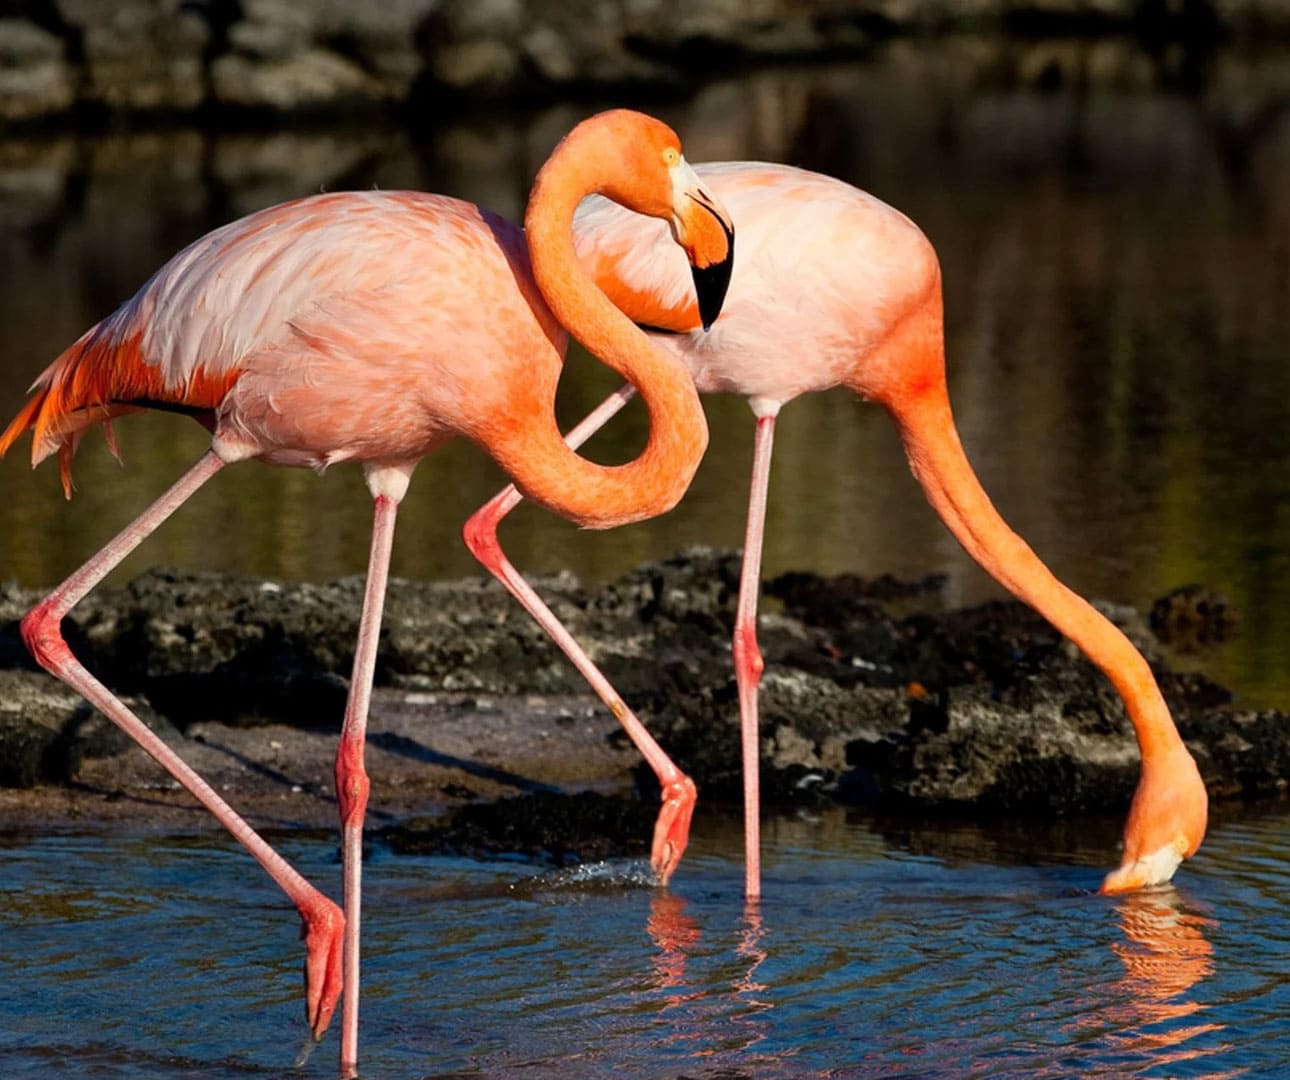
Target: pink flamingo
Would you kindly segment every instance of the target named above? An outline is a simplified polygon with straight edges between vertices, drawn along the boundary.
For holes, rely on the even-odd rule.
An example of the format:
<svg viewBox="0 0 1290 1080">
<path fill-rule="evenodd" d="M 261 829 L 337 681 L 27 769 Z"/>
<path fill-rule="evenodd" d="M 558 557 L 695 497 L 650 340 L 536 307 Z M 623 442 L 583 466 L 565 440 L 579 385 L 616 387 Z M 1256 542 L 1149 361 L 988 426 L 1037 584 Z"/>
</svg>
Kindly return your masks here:
<svg viewBox="0 0 1290 1080">
<path fill-rule="evenodd" d="M 733 162 L 700 166 L 698 171 L 731 210 L 741 235 L 731 288 L 721 317 L 707 334 L 698 333 L 694 304 L 685 294 L 679 266 L 655 223 L 630 217 L 603 200 L 589 200 L 574 219 L 579 256 L 605 292 L 662 346 L 686 363 L 701 393 L 728 392 L 747 396 L 756 420 L 752 477 L 733 649 L 740 713 L 746 825 L 746 894 L 752 900 L 760 896 L 757 691 L 764 664 L 756 641 L 756 614 L 768 479 L 776 414 L 785 403 L 804 393 L 843 386 L 886 408 L 897 426 L 912 470 L 934 509 L 969 554 L 1002 585 L 1045 616 L 1108 676 L 1125 702 L 1141 750 L 1141 775 L 1126 822 L 1122 865 L 1105 879 L 1102 892 L 1118 892 L 1169 880 L 1180 862 L 1197 850 L 1206 828 L 1207 797 L 1194 761 L 1182 742 L 1146 661 L 1111 623 L 1059 581 L 998 515 L 964 455 L 952 416 L 945 379 L 940 271 L 934 250 L 918 228 L 898 211 L 838 180 L 781 165 Z M 503 555 L 495 535 L 499 522 L 523 497 L 510 487 L 481 508 L 463 528 L 468 547 L 553 636 L 617 717 L 630 716 L 627 705 Z M 610 397 L 569 434 L 575 447 L 616 413 L 634 392 L 627 386 Z M 653 766 L 673 798 L 687 798 L 675 817 L 689 821 L 694 787 L 666 757 Z M 685 836 L 673 829 L 670 848 L 654 851 L 655 866 L 665 880 L 680 857 Z"/>
<path fill-rule="evenodd" d="M 212 445 L 185 476 L 23 618 L 23 638 L 40 664 L 86 697 L 148 751 L 245 845 L 296 905 L 305 926 L 307 1018 L 316 1038 L 324 1032 L 343 984 L 341 1065 L 352 1073 L 357 1057 L 361 834 L 369 787 L 363 759 L 365 728 L 396 513 L 418 460 L 458 434 L 477 442 L 538 502 L 586 527 L 604 528 L 663 513 L 680 500 L 706 447 L 707 429 L 694 386 L 683 366 L 660 350 L 598 291 L 576 259 L 571 226 L 578 201 L 593 191 L 663 221 L 690 262 L 704 323 L 716 318 L 728 279 L 733 237 L 728 217 L 686 164 L 676 135 L 659 120 L 619 110 L 585 120 L 566 137 L 535 179 L 524 231 L 470 204 L 424 193 L 331 193 L 273 207 L 214 231 L 175 256 L 128 302 L 71 346 L 35 383 L 31 400 L 0 438 L 0 455 L 28 428 L 33 429 L 33 465 L 57 451 L 68 496 L 72 454 L 87 428 L 102 423 L 115 452 L 109 420 L 146 407 L 189 413 L 212 431 Z M 361 462 L 375 505 L 370 561 L 350 692 L 335 765 L 343 840 L 345 915 L 291 867 L 72 655 L 60 633 L 60 621 L 81 598 L 195 491 L 227 464 L 249 458 L 320 470 L 341 461 Z M 560 437 L 552 408 L 568 330 L 638 387 L 649 407 L 652 431 L 640 457 L 624 466 L 602 467 L 577 456 Z"/>
</svg>

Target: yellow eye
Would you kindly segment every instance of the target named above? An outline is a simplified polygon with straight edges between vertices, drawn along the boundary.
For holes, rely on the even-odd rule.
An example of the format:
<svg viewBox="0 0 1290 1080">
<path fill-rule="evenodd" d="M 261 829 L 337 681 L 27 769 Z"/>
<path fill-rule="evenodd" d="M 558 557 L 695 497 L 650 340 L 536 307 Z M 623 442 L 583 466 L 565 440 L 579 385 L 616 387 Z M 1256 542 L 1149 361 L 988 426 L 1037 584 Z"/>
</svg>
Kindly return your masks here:
<svg viewBox="0 0 1290 1080">
<path fill-rule="evenodd" d="M 663 150 L 662 158 L 665 165 L 670 168 L 674 166 L 680 161 L 681 155 L 679 151 L 673 147 L 668 147 Z"/>
</svg>

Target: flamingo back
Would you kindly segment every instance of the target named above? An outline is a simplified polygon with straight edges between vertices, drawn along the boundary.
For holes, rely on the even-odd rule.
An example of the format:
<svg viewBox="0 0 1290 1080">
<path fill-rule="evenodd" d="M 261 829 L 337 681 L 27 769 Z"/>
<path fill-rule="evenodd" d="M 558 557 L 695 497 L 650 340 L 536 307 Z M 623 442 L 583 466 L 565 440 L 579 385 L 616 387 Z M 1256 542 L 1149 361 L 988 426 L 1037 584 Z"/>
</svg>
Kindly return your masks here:
<svg viewBox="0 0 1290 1080">
<path fill-rule="evenodd" d="M 657 342 L 684 360 L 701 391 L 738 393 L 771 410 L 796 396 L 849 382 L 857 365 L 879 348 L 916 299 L 939 284 L 939 267 L 931 245 L 909 218 L 877 199 L 839 180 L 784 165 L 750 162 L 700 164 L 694 168 L 729 210 L 737 231 L 733 271 L 724 309 L 709 332 L 703 333 L 686 287 L 688 272 L 683 254 L 668 240 L 666 224 L 630 214 L 601 197 L 585 200 L 574 221 L 579 258 L 601 288 L 634 320 L 658 331 Z"/>
<path fill-rule="evenodd" d="M 85 430 L 120 414 L 150 407 L 193 413 L 239 440 L 248 452 L 290 464 L 322 465 L 351 456 L 381 456 L 382 446 L 341 444 L 388 412 L 392 368 L 415 363 L 426 353 L 454 350 L 455 358 L 426 366 L 426 377 L 446 383 L 431 393 L 457 401 L 477 389 L 479 379 L 454 349 L 505 348 L 513 343 L 445 341 L 445 327 L 459 329 L 481 321 L 468 317 L 471 305 L 491 302 L 512 308 L 489 332 L 495 340 L 510 326 L 532 355 L 534 344 L 563 352 L 564 337 L 531 281 L 521 230 L 456 199 L 413 192 L 347 192 L 315 196 L 268 208 L 206 234 L 173 257 L 133 297 L 68 348 L 32 385 L 33 397 L 0 437 L 0 455 L 27 429 L 33 430 L 32 465 L 58 451 L 65 490 L 70 491 L 70 459 Z M 326 427 L 321 419 L 345 405 L 353 420 L 343 432 Z M 398 453 L 436 436 L 423 427 L 399 439 Z M 374 417 L 355 415 L 366 382 Z M 425 403 L 401 380 L 403 407 Z"/>
</svg>

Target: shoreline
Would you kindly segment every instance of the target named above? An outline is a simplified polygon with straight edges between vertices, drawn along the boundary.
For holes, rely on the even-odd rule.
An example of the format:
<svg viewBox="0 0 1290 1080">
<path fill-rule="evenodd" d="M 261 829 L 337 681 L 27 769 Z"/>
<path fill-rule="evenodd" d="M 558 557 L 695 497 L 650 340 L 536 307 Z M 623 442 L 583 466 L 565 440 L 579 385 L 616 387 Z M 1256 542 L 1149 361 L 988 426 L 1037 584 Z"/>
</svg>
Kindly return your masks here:
<svg viewBox="0 0 1290 1080">
<path fill-rule="evenodd" d="M 1021 813 L 1037 821 L 1123 813 L 1137 779 L 1138 755 L 1122 706 L 1108 682 L 1042 620 L 1020 604 L 998 601 L 960 610 L 940 610 L 940 582 L 789 574 L 768 583 L 760 636 L 767 663 L 762 699 L 762 785 L 767 806 L 861 806 L 882 815 L 990 821 Z M 485 806 L 512 807 L 522 821 L 579 806 L 539 847 L 564 844 L 619 815 L 617 843 L 646 842 L 658 799 L 653 779 L 606 709 L 500 586 L 470 579 L 443 584 L 392 581 L 366 748 L 372 791 L 368 826 L 374 833 L 428 818 L 452 824 Z M 334 829 L 333 764 L 360 590 L 357 580 L 297 585 L 160 570 L 88 598 L 67 618 L 65 633 L 79 655 L 258 829 Z M 592 590 L 565 574 L 535 582 L 699 790 L 701 803 L 738 803 L 737 710 L 729 651 L 739 553 L 693 549 Z M 184 829 L 206 815 L 149 758 L 69 690 L 22 661 L 16 621 L 38 594 L 8 586 L 0 596 L 0 763 L 0 827 L 57 828 L 81 820 Z M 1216 805 L 1284 796 L 1290 771 L 1290 719 L 1283 712 L 1234 710 L 1227 692 L 1198 673 L 1175 673 L 1147 619 L 1130 608 L 1099 605 L 1147 654 Z M 1181 591 L 1157 605 L 1150 621 L 1164 637 L 1222 638 L 1233 614 L 1204 590 Z M 515 824 L 497 820 L 471 828 L 514 839 Z"/>
</svg>

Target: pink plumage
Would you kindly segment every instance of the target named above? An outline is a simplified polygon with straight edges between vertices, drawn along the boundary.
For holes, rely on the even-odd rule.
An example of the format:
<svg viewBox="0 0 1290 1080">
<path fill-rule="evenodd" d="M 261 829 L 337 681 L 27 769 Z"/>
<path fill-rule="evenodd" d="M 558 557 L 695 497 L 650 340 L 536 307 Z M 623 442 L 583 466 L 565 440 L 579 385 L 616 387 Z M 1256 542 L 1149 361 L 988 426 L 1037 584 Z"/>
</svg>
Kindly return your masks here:
<svg viewBox="0 0 1290 1080">
<path fill-rule="evenodd" d="M 456 433 L 473 433 L 489 415 L 510 407 L 510 390 L 558 369 L 568 339 L 534 284 L 522 229 L 465 202 L 416 192 L 357 192 L 320 195 L 269 208 L 206 234 L 172 258 L 132 298 L 60 356 L 36 381 L 34 401 L 0 438 L 1 454 L 28 424 L 34 428 L 33 465 L 56 451 L 70 452 L 85 427 L 139 407 L 167 406 L 193 413 L 214 428 L 217 444 L 229 457 L 260 457 L 273 463 L 322 467 L 344 460 L 411 461 Z"/>
<path fill-rule="evenodd" d="M 1166 881 L 1204 838 L 1207 810 L 1206 791 L 1146 661 L 1120 631 L 1059 581 L 995 510 L 965 456 L 953 419 L 946 385 L 940 273 L 934 249 L 905 215 L 842 181 L 782 165 L 734 162 L 696 167 L 731 212 L 739 237 L 727 303 L 708 334 L 699 333 L 694 306 L 681 289 L 684 268 L 666 246 L 666 231 L 658 223 L 631 217 L 602 199 L 588 199 L 576 215 L 578 256 L 601 288 L 666 350 L 684 363 L 701 391 L 737 393 L 746 397 L 757 419 L 742 572 L 732 647 L 739 702 L 745 793 L 746 891 L 750 900 L 760 895 L 758 789 L 759 753 L 758 687 L 764 664 L 756 641 L 756 611 L 773 435 L 779 408 L 800 394 L 843 386 L 886 408 L 899 430 L 912 471 L 935 510 L 970 555 L 1001 584 L 1037 610 L 1083 649 L 1119 690 L 1138 738 L 1143 768 L 1125 828 L 1122 865 L 1104 880 L 1105 892 Z M 495 539 L 497 524 L 520 498 L 510 489 L 487 503 L 467 524 L 473 551 L 555 638 L 609 707 L 628 725 L 638 722 L 614 689 L 502 556 Z M 673 804 L 655 836 L 654 863 L 670 874 L 685 846 L 694 786 L 660 750 L 650 761 Z M 626 387 L 574 430 L 585 439 L 632 395 Z"/>
<path fill-rule="evenodd" d="M 396 515 L 417 461 L 447 439 L 462 434 L 483 446 L 535 499 L 584 526 L 607 527 L 665 512 L 680 500 L 706 447 L 707 431 L 695 388 L 682 367 L 658 349 L 596 289 L 573 255 L 572 222 L 576 205 L 590 190 L 611 192 L 626 205 L 667 221 L 690 263 L 705 317 L 714 319 L 724 296 L 733 235 L 728 217 L 683 159 L 678 138 L 665 124 L 638 113 L 614 110 L 582 122 L 557 148 L 535 181 L 524 230 L 465 202 L 416 192 L 324 194 L 268 209 L 214 231 L 178 253 L 128 302 L 80 338 L 36 380 L 30 401 L 0 437 L 0 455 L 27 429 L 33 430 L 33 463 L 56 452 L 69 496 L 71 456 L 86 429 L 145 407 L 189 413 L 212 431 L 211 448 L 173 486 L 22 619 L 21 634 L 37 662 L 82 694 L 142 746 L 247 847 L 295 904 L 305 926 L 307 1018 L 316 1036 L 325 1030 L 342 991 L 341 1072 L 355 1076 L 358 1038 L 359 928 L 362 830 L 369 789 L 363 758 L 365 727 Z M 146 725 L 78 662 L 61 635 L 62 618 L 119 562 L 226 464 L 248 458 L 314 469 L 349 460 L 361 462 L 374 502 L 373 538 L 355 661 L 336 763 L 336 788 L 341 820 L 344 912 L 300 875 Z M 652 417 L 645 451 L 625 465 L 604 467 L 573 454 L 555 425 L 554 400 L 568 328 L 642 391 Z"/>
</svg>

